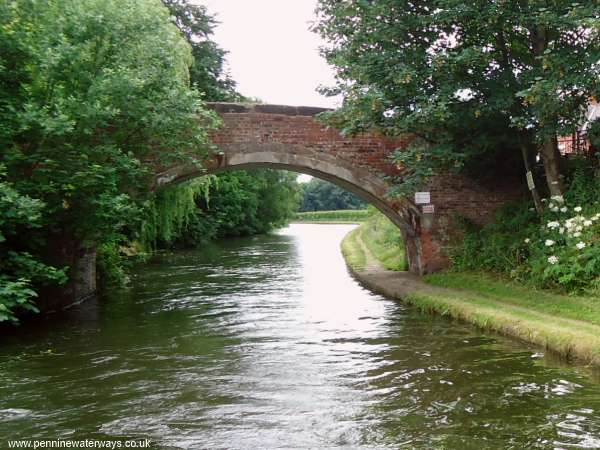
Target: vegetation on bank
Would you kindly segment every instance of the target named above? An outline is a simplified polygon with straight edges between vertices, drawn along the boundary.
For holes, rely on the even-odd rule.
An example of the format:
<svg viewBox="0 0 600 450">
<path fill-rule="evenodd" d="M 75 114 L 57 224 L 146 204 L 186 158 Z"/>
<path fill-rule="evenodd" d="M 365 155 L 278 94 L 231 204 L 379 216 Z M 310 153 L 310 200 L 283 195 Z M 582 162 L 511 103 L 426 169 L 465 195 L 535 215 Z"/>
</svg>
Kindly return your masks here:
<svg viewBox="0 0 600 450">
<path fill-rule="evenodd" d="M 600 290 L 600 176 L 587 160 L 573 162 L 575 166 L 568 180 L 569 188 L 564 197 L 558 196 L 545 200 L 546 207 L 542 215 L 537 214 L 530 203 L 506 206 L 498 215 L 494 222 L 484 227 L 479 227 L 464 221 L 464 236 L 453 246 L 452 253 L 453 266 L 455 271 L 486 271 L 499 274 L 523 284 L 564 292 L 588 293 L 597 295 Z"/>
<path fill-rule="evenodd" d="M 368 211 L 371 215 L 345 238 L 342 245 L 342 251 L 348 264 L 356 270 L 364 270 L 374 259 L 376 264 L 388 270 L 399 271 L 406 270 L 406 261 L 402 237 L 398 228 L 385 216 L 371 207 Z"/>
<path fill-rule="evenodd" d="M 264 169 L 260 170 L 230 172 L 212 176 L 206 176 L 160 191 L 148 203 L 144 220 L 136 239 L 131 239 L 100 246 L 98 253 L 98 268 L 103 286 L 122 285 L 127 282 L 126 267 L 140 259 L 144 259 L 158 249 L 184 249 L 199 248 L 216 239 L 265 233 L 287 224 L 297 208 L 299 197 L 296 175 L 289 172 Z"/>
<path fill-rule="evenodd" d="M 347 265 L 354 271 L 362 271 L 366 269 L 367 265 L 367 253 L 361 241 L 360 232 L 360 227 L 357 227 L 347 234 L 343 240 L 341 246 L 341 250 Z"/>
<path fill-rule="evenodd" d="M 191 48 L 170 18 L 169 12 L 159 0 L 59 0 L 52 2 L 17 0 L 0 4 L 0 156 L 3 204 L 11 211 L 16 201 L 28 209 L 24 214 L 36 217 L 31 223 L 11 214 L 3 214 L 0 270 L 3 286 L 0 299 L 4 318 L 14 319 L 14 295 L 32 305 L 40 290 L 72 276 L 67 262 L 86 249 L 121 241 L 125 234 L 134 233 L 144 216 L 153 164 L 179 163 L 198 165 L 210 154 L 212 146 L 207 133 L 219 123 L 216 115 L 204 107 L 201 93 L 189 84 L 189 68 L 193 61 Z"/>
<path fill-rule="evenodd" d="M 367 219 L 371 216 L 372 212 L 366 209 L 358 210 L 344 210 L 322 211 L 317 211 L 297 212 L 293 217 L 293 221 L 298 222 L 338 222 L 345 223 L 343 222 L 354 223 L 361 222 Z"/>
<path fill-rule="evenodd" d="M 203 178 L 155 192 L 149 192 L 155 167 L 182 164 L 201 166 L 214 149 L 207 133 L 220 124 L 217 115 L 205 107 L 204 101 L 239 100 L 234 83 L 223 70 L 224 51 L 209 39 L 215 23 L 204 7 L 180 0 L 58 0 L 50 3 L 25 0 L 0 3 L 0 213 L 0 320 L 17 321 L 16 313 L 37 310 L 36 299 L 47 289 L 73 279 L 72 262 L 81 253 L 97 248 L 99 274 L 107 284 L 125 281 L 125 256 L 152 251 L 156 247 L 195 245 L 217 237 L 262 232 L 280 225 L 296 210 L 297 187 L 290 177 L 270 171 L 233 173 Z"/>
<path fill-rule="evenodd" d="M 362 240 L 372 254 L 383 267 L 388 270 L 401 271 L 407 269 L 404 244 L 400 231 L 397 226 L 381 213 L 377 212 L 370 216 L 360 228 L 360 235 Z"/>
<path fill-rule="evenodd" d="M 157 198 L 161 212 L 173 208 L 172 216 L 161 225 L 165 213 L 157 215 L 152 227 L 158 229 L 149 233 L 144 242 L 146 246 L 162 248 L 196 248 L 215 239 L 233 236 L 244 236 L 265 233 L 286 224 L 297 209 L 299 195 L 295 173 L 265 169 L 260 170 L 228 172 L 217 176 L 200 178 L 190 183 L 203 183 L 202 191 L 197 191 L 191 200 L 177 198 L 176 190 L 170 189 L 160 193 Z M 182 188 L 184 195 L 192 189 L 190 185 Z"/>
<path fill-rule="evenodd" d="M 597 294 L 577 295 L 567 295 L 535 287 L 531 282 L 527 283 L 511 280 L 507 274 L 471 271 L 467 272 L 452 271 L 427 275 L 422 282 L 402 280 L 401 276 L 373 281 L 365 271 L 369 266 L 369 261 L 381 258 L 382 250 L 368 238 L 368 221 L 347 235 L 342 244 L 342 250 L 347 263 L 354 271 L 359 279 L 374 289 L 391 296 L 396 290 L 385 284 L 394 279 L 405 292 L 401 300 L 414 305 L 423 311 L 442 315 L 465 321 L 484 329 L 515 337 L 527 342 L 542 346 L 562 356 L 600 365 L 600 298 Z M 512 242 L 509 236 L 503 242 Z M 487 259 L 491 253 L 481 258 Z"/>
</svg>

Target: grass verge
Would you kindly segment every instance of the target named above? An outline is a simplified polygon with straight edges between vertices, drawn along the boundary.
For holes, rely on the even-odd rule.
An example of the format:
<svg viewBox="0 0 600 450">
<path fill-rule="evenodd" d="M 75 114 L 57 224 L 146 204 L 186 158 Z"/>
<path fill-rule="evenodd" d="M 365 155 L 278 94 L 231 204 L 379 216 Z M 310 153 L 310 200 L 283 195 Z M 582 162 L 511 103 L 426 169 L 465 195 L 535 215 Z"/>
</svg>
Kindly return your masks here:
<svg viewBox="0 0 600 450">
<path fill-rule="evenodd" d="M 370 252 L 381 265 L 387 270 L 400 271 L 406 270 L 406 260 L 404 252 L 404 246 L 400 230 L 388 219 L 382 213 L 375 213 L 370 217 L 360 226 L 361 238 L 364 243 Z"/>
<path fill-rule="evenodd" d="M 410 281 L 407 273 L 394 274 L 388 270 L 380 269 L 380 274 L 364 271 L 364 267 L 374 255 L 379 261 L 389 259 L 394 260 L 389 242 L 379 236 L 381 232 L 378 226 L 373 227 L 370 219 L 347 236 L 342 245 L 344 256 L 358 279 L 379 292 L 403 292 L 400 298 L 424 311 L 450 317 L 473 324 L 482 329 L 498 332 L 542 347 L 566 359 L 600 366 L 600 296 L 568 296 L 531 288 L 503 278 L 486 273 L 462 272 L 448 272 L 429 275 L 420 281 L 413 276 Z M 404 261 L 404 255 L 396 250 L 395 261 Z"/>
<path fill-rule="evenodd" d="M 292 220 L 294 222 L 319 223 L 317 222 L 340 223 L 357 223 L 365 221 L 372 213 L 372 212 L 366 209 L 364 210 L 347 210 L 325 211 L 321 211 L 301 212 L 297 213 Z"/>
<path fill-rule="evenodd" d="M 425 280 L 428 284 L 445 288 L 438 291 L 418 290 L 407 295 L 405 300 L 423 310 L 453 317 L 473 324 L 483 329 L 490 330 L 514 337 L 526 342 L 535 344 L 562 356 L 568 360 L 576 359 L 582 362 L 600 365 L 600 298 L 564 296 L 530 289 L 509 281 L 494 279 L 491 275 L 476 273 L 445 273 L 427 276 Z"/>
<path fill-rule="evenodd" d="M 429 275 L 425 277 L 425 281 L 430 285 L 473 291 L 504 303 L 532 309 L 542 313 L 575 320 L 586 321 L 600 326 L 600 298 L 585 296 L 567 296 L 525 286 L 504 278 L 495 277 L 490 274 L 482 273 L 458 273 L 449 272 Z"/>
<path fill-rule="evenodd" d="M 357 227 L 345 236 L 341 245 L 342 253 L 347 263 L 353 271 L 361 271 L 365 269 L 366 265 L 366 255 L 360 242 L 360 227 Z"/>
</svg>

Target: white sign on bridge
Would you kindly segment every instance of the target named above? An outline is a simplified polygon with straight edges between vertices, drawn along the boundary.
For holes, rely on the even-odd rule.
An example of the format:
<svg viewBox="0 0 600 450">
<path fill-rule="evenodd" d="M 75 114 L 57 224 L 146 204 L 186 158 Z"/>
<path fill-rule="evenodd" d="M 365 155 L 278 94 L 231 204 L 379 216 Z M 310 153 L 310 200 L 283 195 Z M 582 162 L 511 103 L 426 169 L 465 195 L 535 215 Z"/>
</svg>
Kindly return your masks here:
<svg viewBox="0 0 600 450">
<path fill-rule="evenodd" d="M 431 203 L 430 192 L 416 192 L 415 195 L 415 203 L 418 204 L 427 204 Z"/>
<path fill-rule="evenodd" d="M 432 204 L 427 204 L 422 207 L 422 212 L 425 214 L 434 214 L 435 212 L 435 206 Z"/>
</svg>

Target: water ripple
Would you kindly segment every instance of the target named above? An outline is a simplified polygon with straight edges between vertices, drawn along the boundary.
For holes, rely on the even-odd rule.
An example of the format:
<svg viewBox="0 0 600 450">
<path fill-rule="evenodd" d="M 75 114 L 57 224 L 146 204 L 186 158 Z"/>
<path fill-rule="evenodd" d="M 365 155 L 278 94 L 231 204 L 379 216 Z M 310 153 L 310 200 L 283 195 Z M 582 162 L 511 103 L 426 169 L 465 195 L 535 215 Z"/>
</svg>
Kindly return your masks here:
<svg viewBox="0 0 600 450">
<path fill-rule="evenodd" d="M 24 329 L 21 335 L 5 341 L 0 352 L 0 438 L 150 438 L 159 449 L 347 448 L 355 449 L 436 448 L 460 449 L 549 448 L 600 448 L 600 385 L 570 368 L 552 366 L 541 353 L 535 353 L 510 340 L 481 333 L 470 327 L 427 315 L 369 292 L 349 277 L 339 250 L 339 241 L 352 226 L 294 225 L 274 235 L 223 242 L 219 248 L 185 252 L 168 252 L 133 274 L 133 288 L 115 292 L 101 303 L 73 308 L 60 327 L 51 321 L 46 328 Z"/>
</svg>

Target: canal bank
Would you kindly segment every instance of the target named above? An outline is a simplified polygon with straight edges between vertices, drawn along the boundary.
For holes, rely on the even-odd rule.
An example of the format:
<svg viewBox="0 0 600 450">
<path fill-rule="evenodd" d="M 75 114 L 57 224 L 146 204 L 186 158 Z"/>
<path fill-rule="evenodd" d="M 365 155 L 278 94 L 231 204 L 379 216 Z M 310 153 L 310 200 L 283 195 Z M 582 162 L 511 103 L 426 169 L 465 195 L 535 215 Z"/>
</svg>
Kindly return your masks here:
<svg viewBox="0 0 600 450">
<path fill-rule="evenodd" d="M 65 437 L 71 440 L 150 440 L 152 449 L 228 448 L 233 450 L 291 448 L 346 449 L 413 449 L 600 448 L 600 381 L 581 368 L 568 366 L 510 339 L 419 311 L 366 289 L 350 276 L 339 249 L 342 239 L 355 225 L 291 225 L 272 234 L 219 241 L 196 250 L 158 252 L 152 260 L 129 269 L 131 284 L 52 316 L 40 316 L 35 323 L 23 323 L 12 335 L 2 336 L 0 356 L 0 449 L 8 448 L 8 440 L 45 440 Z"/>
<path fill-rule="evenodd" d="M 473 324 L 482 329 L 489 330 L 540 346 L 569 360 L 576 360 L 580 363 L 600 366 L 600 300 L 596 298 L 558 295 L 518 285 L 507 280 L 494 279 L 490 275 L 469 273 L 446 273 L 430 275 L 422 278 L 406 272 L 389 270 L 383 267 L 378 258 L 378 251 L 364 236 L 370 232 L 368 221 L 348 234 L 342 242 L 342 253 L 353 276 L 363 284 L 374 291 L 413 305 L 424 311 L 450 317 Z"/>
</svg>

